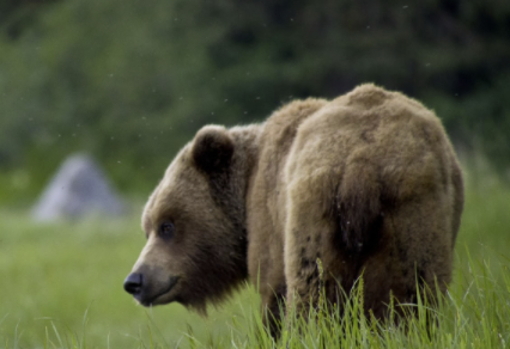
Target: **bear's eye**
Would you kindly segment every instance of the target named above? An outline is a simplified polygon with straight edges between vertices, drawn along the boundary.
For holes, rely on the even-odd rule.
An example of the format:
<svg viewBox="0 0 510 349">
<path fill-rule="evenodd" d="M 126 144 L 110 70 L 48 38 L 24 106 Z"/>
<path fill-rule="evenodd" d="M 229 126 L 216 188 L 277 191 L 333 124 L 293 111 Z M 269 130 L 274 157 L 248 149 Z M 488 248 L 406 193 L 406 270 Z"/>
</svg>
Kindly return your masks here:
<svg viewBox="0 0 510 349">
<path fill-rule="evenodd" d="M 166 221 L 161 224 L 159 228 L 158 235 L 162 238 L 166 240 L 171 238 L 173 236 L 175 228 L 174 224 L 172 222 Z"/>
</svg>

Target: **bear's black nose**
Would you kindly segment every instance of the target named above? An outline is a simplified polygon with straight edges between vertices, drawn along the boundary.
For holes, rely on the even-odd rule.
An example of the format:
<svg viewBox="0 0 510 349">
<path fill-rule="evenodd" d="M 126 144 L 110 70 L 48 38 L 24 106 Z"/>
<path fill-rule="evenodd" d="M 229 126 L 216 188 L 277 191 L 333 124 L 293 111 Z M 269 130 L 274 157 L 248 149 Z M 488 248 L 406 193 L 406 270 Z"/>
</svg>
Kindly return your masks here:
<svg viewBox="0 0 510 349">
<path fill-rule="evenodd" d="M 133 295 L 137 295 L 140 294 L 142 288 L 143 282 L 143 278 L 142 274 L 136 273 L 132 273 L 127 276 L 127 277 L 124 282 L 124 287 L 125 291 Z"/>
</svg>

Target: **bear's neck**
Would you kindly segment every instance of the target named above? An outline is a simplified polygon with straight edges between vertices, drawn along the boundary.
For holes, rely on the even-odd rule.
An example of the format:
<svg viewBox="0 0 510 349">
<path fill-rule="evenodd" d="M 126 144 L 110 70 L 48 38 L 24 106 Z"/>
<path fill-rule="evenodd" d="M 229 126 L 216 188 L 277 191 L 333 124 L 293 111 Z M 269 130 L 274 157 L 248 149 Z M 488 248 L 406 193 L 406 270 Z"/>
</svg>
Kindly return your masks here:
<svg viewBox="0 0 510 349">
<path fill-rule="evenodd" d="M 264 126 L 260 124 L 250 124 L 252 125 L 232 127 L 229 131 L 233 138 L 235 143 L 235 152 L 230 181 L 234 184 L 233 188 L 235 197 L 234 199 L 235 213 L 237 217 L 239 226 L 246 235 L 246 217 L 247 195 L 254 176 L 256 172 L 259 155 L 259 146 L 260 136 Z"/>
</svg>

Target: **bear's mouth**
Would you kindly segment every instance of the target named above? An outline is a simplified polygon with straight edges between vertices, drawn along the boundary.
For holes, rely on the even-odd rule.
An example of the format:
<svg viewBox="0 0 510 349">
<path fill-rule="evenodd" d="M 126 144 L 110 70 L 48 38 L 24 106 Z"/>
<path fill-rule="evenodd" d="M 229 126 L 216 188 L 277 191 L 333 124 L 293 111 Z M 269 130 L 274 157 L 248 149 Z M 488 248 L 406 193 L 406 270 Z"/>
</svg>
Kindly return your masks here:
<svg viewBox="0 0 510 349">
<path fill-rule="evenodd" d="M 173 300 L 169 299 L 164 301 L 157 301 L 161 298 L 171 292 L 174 287 L 177 283 L 180 277 L 170 277 L 169 281 L 164 289 L 158 292 L 154 295 L 150 295 L 145 292 L 141 292 L 141 293 L 133 296 L 142 306 L 149 307 L 155 305 L 169 303 Z"/>
</svg>

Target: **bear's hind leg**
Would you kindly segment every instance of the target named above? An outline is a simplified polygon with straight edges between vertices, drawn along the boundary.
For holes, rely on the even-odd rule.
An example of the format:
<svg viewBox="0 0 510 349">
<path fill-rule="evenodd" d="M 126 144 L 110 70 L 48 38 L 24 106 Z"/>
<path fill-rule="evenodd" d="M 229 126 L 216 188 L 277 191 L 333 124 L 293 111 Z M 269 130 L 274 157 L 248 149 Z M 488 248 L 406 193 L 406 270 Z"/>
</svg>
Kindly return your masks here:
<svg viewBox="0 0 510 349">
<path fill-rule="evenodd" d="M 334 199 L 336 192 L 333 185 L 328 185 L 328 181 L 318 177 L 308 177 L 293 183 L 288 187 L 287 198 L 287 212 L 285 230 L 284 256 L 285 260 L 285 276 L 287 284 L 287 307 L 296 307 L 297 312 L 306 316 L 310 306 L 315 307 L 322 305 L 321 299 L 323 295 L 330 304 L 342 302 L 342 292 L 340 285 L 348 292 L 355 280 L 357 267 L 342 251 L 335 247 L 335 236 L 337 236 L 338 225 L 334 218 Z"/>
</svg>

